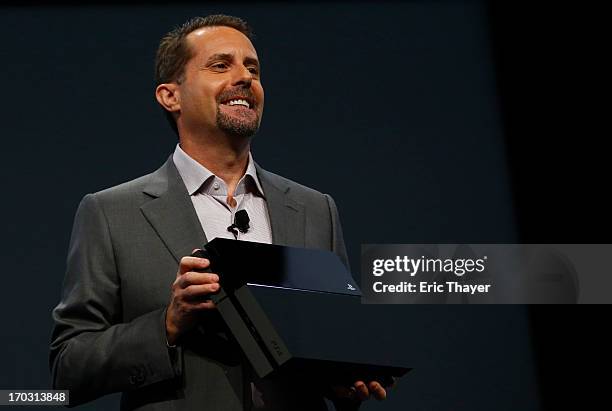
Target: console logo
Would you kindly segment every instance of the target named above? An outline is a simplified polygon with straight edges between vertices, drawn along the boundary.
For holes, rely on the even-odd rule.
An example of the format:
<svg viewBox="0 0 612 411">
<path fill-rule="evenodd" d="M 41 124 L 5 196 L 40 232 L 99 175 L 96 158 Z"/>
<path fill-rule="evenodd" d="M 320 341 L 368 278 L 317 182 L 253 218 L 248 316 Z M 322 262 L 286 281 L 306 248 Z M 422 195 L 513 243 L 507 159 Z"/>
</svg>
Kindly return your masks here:
<svg viewBox="0 0 612 411">
<path fill-rule="evenodd" d="M 349 283 L 347 283 L 347 289 L 353 291 L 357 289 L 354 286 Z"/>
<path fill-rule="evenodd" d="M 283 356 L 283 352 L 281 348 L 276 340 L 270 340 L 273 347 L 275 351 L 278 356 Z"/>
</svg>

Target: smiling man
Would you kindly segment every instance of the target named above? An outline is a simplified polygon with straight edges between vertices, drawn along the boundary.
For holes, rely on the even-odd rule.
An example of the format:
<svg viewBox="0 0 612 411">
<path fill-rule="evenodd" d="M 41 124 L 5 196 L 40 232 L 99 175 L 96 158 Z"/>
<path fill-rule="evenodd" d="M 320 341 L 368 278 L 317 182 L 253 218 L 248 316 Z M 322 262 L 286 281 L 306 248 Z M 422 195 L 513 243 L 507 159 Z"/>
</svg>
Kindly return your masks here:
<svg viewBox="0 0 612 411">
<path fill-rule="evenodd" d="M 133 181 L 84 197 L 77 211 L 70 244 L 62 299 L 52 314 L 55 322 L 50 360 L 54 388 L 70 390 L 71 404 L 79 404 L 113 392 L 123 392 L 121 407 L 127 410 L 327 410 L 330 399 L 337 409 L 353 409 L 370 396 L 383 400 L 387 392 L 378 382 L 357 382 L 351 387 L 321 387 L 316 380 L 305 386 L 284 380 L 257 380 L 237 346 L 228 336 L 208 295 L 219 290 L 218 275 L 204 272 L 210 261 L 190 256 L 197 247 L 217 237 L 303 247 L 326 249 L 337 253 L 346 265 L 347 259 L 336 207 L 331 197 L 261 169 L 250 155 L 250 143 L 262 120 L 264 101 L 260 64 L 247 24 L 239 18 L 221 15 L 194 18 L 165 36 L 159 46 L 156 64 L 156 95 L 180 141 L 174 152 L 160 169 Z M 251 217 L 247 229 L 240 231 L 227 229 L 242 209 Z"/>
</svg>

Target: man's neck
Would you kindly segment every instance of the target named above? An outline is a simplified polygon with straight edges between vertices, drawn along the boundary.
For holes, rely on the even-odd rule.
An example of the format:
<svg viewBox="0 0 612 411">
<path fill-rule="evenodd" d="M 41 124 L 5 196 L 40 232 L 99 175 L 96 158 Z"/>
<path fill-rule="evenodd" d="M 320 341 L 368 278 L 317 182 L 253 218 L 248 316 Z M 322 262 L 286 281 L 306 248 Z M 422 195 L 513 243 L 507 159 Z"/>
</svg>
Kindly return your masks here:
<svg viewBox="0 0 612 411">
<path fill-rule="evenodd" d="M 228 189 L 228 194 L 233 195 L 240 178 L 245 174 L 248 163 L 250 147 L 250 138 L 243 141 L 232 141 L 236 144 L 227 144 L 228 139 L 200 139 L 180 138 L 180 146 L 184 152 L 224 181 L 227 185 Z"/>
</svg>

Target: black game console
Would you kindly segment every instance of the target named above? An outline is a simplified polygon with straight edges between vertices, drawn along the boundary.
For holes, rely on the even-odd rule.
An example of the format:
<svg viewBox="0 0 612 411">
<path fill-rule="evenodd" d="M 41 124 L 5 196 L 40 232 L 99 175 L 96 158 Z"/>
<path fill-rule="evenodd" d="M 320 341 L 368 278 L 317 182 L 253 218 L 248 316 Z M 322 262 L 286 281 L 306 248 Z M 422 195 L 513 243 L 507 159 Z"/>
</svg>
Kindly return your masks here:
<svg viewBox="0 0 612 411">
<path fill-rule="evenodd" d="M 336 255 L 328 251 L 290 247 L 224 239 L 215 239 L 193 255 L 211 260 L 210 271 L 219 275 L 221 288 L 219 292 L 211 296 L 221 317 L 260 378 L 298 375 L 302 378 L 314 378 L 318 381 L 333 385 L 350 384 L 358 380 L 376 380 L 387 384 L 411 370 L 399 361 L 403 348 L 390 337 L 394 326 L 389 318 L 379 318 L 365 305 L 360 302 L 361 292 L 348 271 Z"/>
</svg>

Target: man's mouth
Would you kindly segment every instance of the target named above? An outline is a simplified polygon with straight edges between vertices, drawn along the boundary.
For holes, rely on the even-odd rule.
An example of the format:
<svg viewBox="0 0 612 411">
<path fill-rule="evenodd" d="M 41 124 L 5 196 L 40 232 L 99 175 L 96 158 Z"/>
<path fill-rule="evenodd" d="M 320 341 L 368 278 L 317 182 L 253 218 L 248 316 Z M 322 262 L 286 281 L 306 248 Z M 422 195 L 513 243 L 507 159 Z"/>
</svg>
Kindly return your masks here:
<svg viewBox="0 0 612 411">
<path fill-rule="evenodd" d="M 231 106 L 242 106 L 247 108 L 250 109 L 253 105 L 252 101 L 248 98 L 242 97 L 237 97 L 225 101 L 220 104 Z"/>
</svg>

